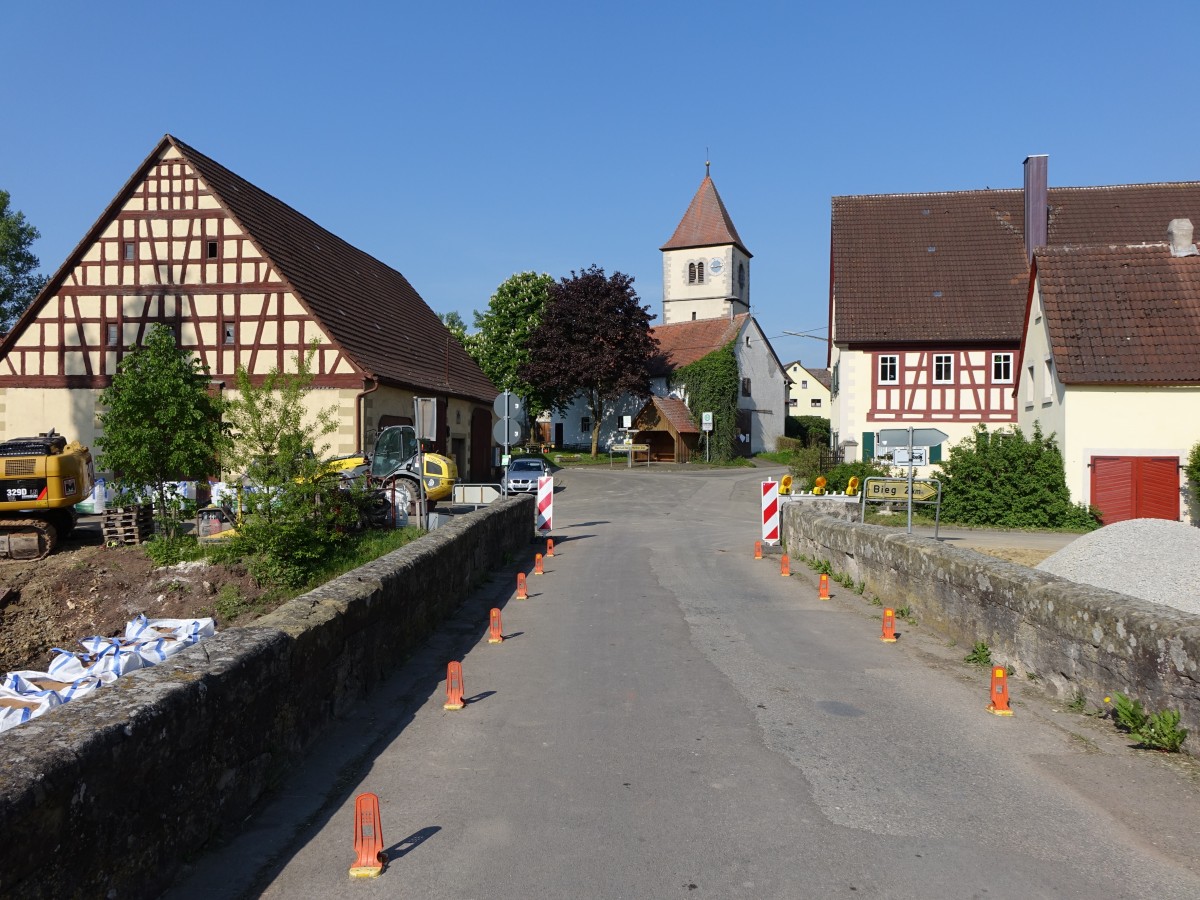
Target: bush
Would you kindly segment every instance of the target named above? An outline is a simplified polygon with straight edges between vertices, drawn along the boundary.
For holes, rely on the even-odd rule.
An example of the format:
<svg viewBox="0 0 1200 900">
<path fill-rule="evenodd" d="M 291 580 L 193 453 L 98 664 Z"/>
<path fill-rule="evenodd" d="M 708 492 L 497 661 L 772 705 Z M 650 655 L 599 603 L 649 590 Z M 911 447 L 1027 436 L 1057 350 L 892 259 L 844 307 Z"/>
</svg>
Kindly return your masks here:
<svg viewBox="0 0 1200 900">
<path fill-rule="evenodd" d="M 776 451 L 781 452 L 794 452 L 804 449 L 806 446 L 803 441 L 796 438 L 785 436 L 781 436 L 776 439 Z"/>
<path fill-rule="evenodd" d="M 816 446 L 829 447 L 831 434 L 830 420 L 824 417 L 807 415 L 808 416 L 788 416 L 785 420 L 785 435 L 789 438 L 798 440 L 801 446 Z"/>
<path fill-rule="evenodd" d="M 1054 436 L 1044 437 L 1037 422 L 1028 439 L 1017 427 L 1011 432 L 989 433 L 986 425 L 978 425 L 971 435 L 950 449 L 949 457 L 935 474 L 943 483 L 942 519 L 948 522 L 981 526 L 1023 528 L 1070 528 L 1089 530 L 1098 527 L 1098 521 L 1091 508 L 1072 503 L 1066 484 L 1064 464 Z"/>
</svg>

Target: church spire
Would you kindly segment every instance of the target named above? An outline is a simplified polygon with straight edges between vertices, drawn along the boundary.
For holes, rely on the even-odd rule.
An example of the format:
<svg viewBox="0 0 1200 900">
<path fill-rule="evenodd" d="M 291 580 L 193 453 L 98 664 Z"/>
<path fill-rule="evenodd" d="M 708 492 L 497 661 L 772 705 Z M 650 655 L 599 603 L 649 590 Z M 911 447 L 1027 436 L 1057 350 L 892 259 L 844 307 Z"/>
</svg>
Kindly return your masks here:
<svg viewBox="0 0 1200 900">
<path fill-rule="evenodd" d="M 744 245 L 721 199 L 709 174 L 710 161 L 706 161 L 706 174 L 684 215 L 671 238 L 659 249 L 664 250 L 695 247 L 716 246 L 731 244 L 739 248 L 749 259 L 752 255 Z"/>
</svg>

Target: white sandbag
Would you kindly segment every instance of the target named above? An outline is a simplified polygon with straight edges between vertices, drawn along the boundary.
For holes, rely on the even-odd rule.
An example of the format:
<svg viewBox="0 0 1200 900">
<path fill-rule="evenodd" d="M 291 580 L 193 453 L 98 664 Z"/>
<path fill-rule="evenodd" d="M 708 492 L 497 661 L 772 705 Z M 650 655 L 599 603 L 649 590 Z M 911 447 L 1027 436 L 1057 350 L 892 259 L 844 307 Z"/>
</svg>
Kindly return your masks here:
<svg viewBox="0 0 1200 900">
<path fill-rule="evenodd" d="M 87 695 L 100 686 L 101 682 L 97 675 L 88 675 L 70 682 L 57 679 L 46 672 L 34 671 L 17 671 L 6 674 L 0 683 L 0 687 L 11 690 L 21 695 L 34 695 L 47 690 L 54 692 L 62 703 Z"/>
<path fill-rule="evenodd" d="M 215 635 L 215 622 L 213 618 L 193 619 L 149 619 L 144 615 L 140 615 L 127 624 L 124 638 L 129 641 L 145 640 L 162 637 L 170 637 L 185 641 L 188 646 L 204 637 Z"/>
<path fill-rule="evenodd" d="M 61 700 L 54 691 L 42 691 L 35 694 L 20 694 L 0 686 L 0 732 L 24 723 L 61 704 Z"/>
</svg>

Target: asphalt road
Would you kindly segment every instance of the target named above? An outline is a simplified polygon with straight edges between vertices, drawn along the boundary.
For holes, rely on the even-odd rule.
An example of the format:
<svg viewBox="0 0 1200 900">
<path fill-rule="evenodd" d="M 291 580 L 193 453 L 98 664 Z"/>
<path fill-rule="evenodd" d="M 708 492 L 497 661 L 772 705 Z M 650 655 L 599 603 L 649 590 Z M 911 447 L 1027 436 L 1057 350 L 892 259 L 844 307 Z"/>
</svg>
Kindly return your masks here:
<svg viewBox="0 0 1200 900">
<path fill-rule="evenodd" d="M 605 468 L 560 471 L 555 502 L 556 555 L 530 583 L 530 600 L 512 600 L 515 564 L 474 595 L 447 626 L 293 775 L 287 786 L 228 846 L 198 858 L 171 897 L 716 898 L 896 897 L 901 898 L 1200 897 L 1200 868 L 1193 843 L 1200 821 L 1196 769 L 1127 749 L 1105 724 L 1060 710 L 1014 683 L 1014 718 L 989 716 L 987 673 L 962 664 L 963 651 L 902 623 L 900 644 L 879 642 L 878 610 L 848 591 L 821 602 L 808 570 L 781 579 L 777 559 L 753 560 L 761 470 L 611 471 Z M 390 863 L 379 879 L 351 881 L 354 797 L 365 790 L 379 794 Z M 461 657 L 469 706 L 458 713 L 443 710 L 445 664 Z M 486 644 L 487 609 L 503 606 L 505 643 Z"/>
</svg>

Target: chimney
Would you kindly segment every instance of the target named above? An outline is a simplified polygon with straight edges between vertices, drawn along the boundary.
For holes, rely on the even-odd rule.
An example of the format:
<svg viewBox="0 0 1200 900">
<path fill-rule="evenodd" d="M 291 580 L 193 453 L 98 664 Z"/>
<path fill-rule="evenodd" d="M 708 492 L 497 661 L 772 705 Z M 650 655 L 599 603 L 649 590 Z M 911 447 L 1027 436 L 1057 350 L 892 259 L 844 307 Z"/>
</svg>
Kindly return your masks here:
<svg viewBox="0 0 1200 900">
<path fill-rule="evenodd" d="M 1167 230 L 1171 245 L 1171 257 L 1183 257 L 1200 255 L 1200 251 L 1193 241 L 1193 225 L 1190 219 L 1186 218 L 1172 219 Z"/>
<path fill-rule="evenodd" d="M 1024 215 L 1027 261 L 1031 262 L 1035 249 L 1047 245 L 1048 220 L 1047 177 L 1048 155 L 1034 155 L 1026 158 L 1024 162 Z"/>
</svg>

